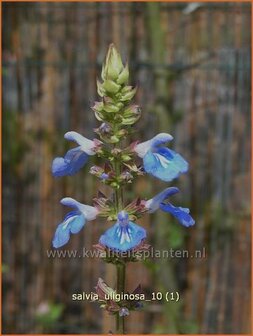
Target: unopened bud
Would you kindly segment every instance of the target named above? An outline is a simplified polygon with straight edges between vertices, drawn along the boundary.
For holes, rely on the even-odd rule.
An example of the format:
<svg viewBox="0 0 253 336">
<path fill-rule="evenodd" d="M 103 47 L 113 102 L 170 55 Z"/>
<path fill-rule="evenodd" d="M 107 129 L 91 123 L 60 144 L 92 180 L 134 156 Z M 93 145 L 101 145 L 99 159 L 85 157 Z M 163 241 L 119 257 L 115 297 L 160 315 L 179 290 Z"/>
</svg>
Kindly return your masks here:
<svg viewBox="0 0 253 336">
<path fill-rule="evenodd" d="M 111 288 L 105 283 L 103 279 L 99 278 L 98 281 L 98 282 L 95 288 L 100 300 L 105 300 L 107 296 L 108 297 L 112 297 L 115 296 L 116 292 L 116 291 Z"/>
<path fill-rule="evenodd" d="M 105 63 L 102 70 L 102 79 L 106 81 L 108 79 L 112 80 L 116 80 L 122 71 L 123 69 L 123 65 L 120 54 L 119 54 L 117 50 L 114 46 L 115 45 L 111 44 L 107 53 Z"/>
<path fill-rule="evenodd" d="M 101 82 L 97 80 L 97 91 L 100 97 L 104 97 L 105 93 L 105 91 L 103 87 Z"/>
<path fill-rule="evenodd" d="M 122 94 L 121 99 L 121 101 L 127 101 L 131 100 L 134 96 L 136 92 L 137 89 L 135 88 L 130 91 L 124 94 Z"/>
<path fill-rule="evenodd" d="M 139 106 L 137 105 L 131 105 L 125 109 L 123 113 L 123 116 L 126 118 L 134 115 L 138 115 L 141 114 L 141 110 Z"/>
<path fill-rule="evenodd" d="M 111 80 L 108 79 L 107 81 L 106 79 L 102 86 L 104 90 L 110 93 L 117 93 L 119 91 L 120 87 L 121 86 L 117 84 Z"/>
<path fill-rule="evenodd" d="M 110 125 L 106 123 L 102 123 L 98 129 L 97 130 L 102 134 L 107 134 L 111 132 L 111 127 Z"/>
<path fill-rule="evenodd" d="M 115 104 L 109 103 L 108 104 L 104 104 L 104 110 L 109 113 L 115 113 L 119 111 L 119 109 Z"/>
<path fill-rule="evenodd" d="M 122 307 L 119 312 L 119 316 L 123 317 L 124 316 L 128 316 L 129 315 L 129 311 L 126 307 Z"/>
<path fill-rule="evenodd" d="M 103 102 L 95 102 L 95 104 L 91 107 L 93 111 L 98 111 L 99 112 L 103 111 L 103 104 L 104 106 Z"/>
<path fill-rule="evenodd" d="M 120 141 L 120 139 L 115 135 L 111 136 L 110 139 L 111 143 L 116 143 Z"/>
<path fill-rule="evenodd" d="M 126 162 L 131 160 L 131 157 L 128 155 L 124 154 L 121 156 L 122 160 Z"/>
<path fill-rule="evenodd" d="M 126 84 L 128 82 L 129 76 L 129 72 L 128 63 L 118 77 L 117 82 L 118 84 L 123 85 L 121 84 Z"/>
</svg>

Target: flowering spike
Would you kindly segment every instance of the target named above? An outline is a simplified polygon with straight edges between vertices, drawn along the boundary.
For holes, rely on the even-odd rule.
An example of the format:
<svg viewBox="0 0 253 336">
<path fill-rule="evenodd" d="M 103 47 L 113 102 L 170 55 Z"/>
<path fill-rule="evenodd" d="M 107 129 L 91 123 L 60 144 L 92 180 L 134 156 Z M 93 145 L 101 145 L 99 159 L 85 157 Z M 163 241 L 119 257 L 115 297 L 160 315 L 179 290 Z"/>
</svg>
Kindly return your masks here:
<svg viewBox="0 0 253 336">
<path fill-rule="evenodd" d="M 138 88 L 128 85 L 129 77 L 129 67 L 127 63 L 123 64 L 121 56 L 113 44 L 110 44 L 102 69 L 101 78 L 97 80 L 97 92 L 100 97 L 91 108 L 100 124 L 94 130 L 100 140 L 96 139 L 91 140 L 74 131 L 67 132 L 64 136 L 66 140 L 73 141 L 78 145 L 74 148 L 68 150 L 64 157 L 58 157 L 53 160 L 52 167 L 53 176 L 61 176 L 72 175 L 79 171 L 87 162 L 90 156 L 97 156 L 96 165 L 90 166 L 90 173 L 98 178 L 99 182 L 111 188 L 113 192 L 108 196 L 100 191 L 93 201 L 94 206 L 85 205 L 69 197 L 62 199 L 61 204 L 73 208 L 57 227 L 53 240 L 53 246 L 57 248 L 67 244 L 72 234 L 78 234 L 88 221 L 93 220 L 99 216 L 113 222 L 112 226 L 103 233 L 99 240 L 99 244 L 93 245 L 99 252 L 99 256 L 106 262 L 115 264 L 118 269 L 117 289 L 110 288 L 100 277 L 97 284 L 96 289 L 99 299 L 100 307 L 117 317 L 117 334 L 124 334 L 124 318 L 129 315 L 130 311 L 142 307 L 142 303 L 139 299 L 128 301 L 124 299 L 115 302 L 113 296 L 119 293 L 125 293 L 124 282 L 126 266 L 128 262 L 139 261 L 141 254 L 149 250 L 150 245 L 146 244 L 147 233 L 145 229 L 134 222 L 146 213 L 153 213 L 159 209 L 172 215 L 185 227 L 191 227 L 195 222 L 191 216 L 188 208 L 176 207 L 167 201 L 169 197 L 180 191 L 175 187 L 168 187 L 149 200 L 143 200 L 138 197 L 126 205 L 123 198 L 125 185 L 132 183 L 140 175 L 147 173 L 164 181 L 171 181 L 187 171 L 188 164 L 181 155 L 165 146 L 174 138 L 169 133 L 160 133 L 145 142 L 136 141 L 127 146 L 127 137 L 133 133 L 133 127 L 141 116 L 141 108 L 132 101 Z M 139 285 L 132 294 L 139 295 L 141 290 Z M 126 257 L 125 252 L 129 252 Z"/>
</svg>

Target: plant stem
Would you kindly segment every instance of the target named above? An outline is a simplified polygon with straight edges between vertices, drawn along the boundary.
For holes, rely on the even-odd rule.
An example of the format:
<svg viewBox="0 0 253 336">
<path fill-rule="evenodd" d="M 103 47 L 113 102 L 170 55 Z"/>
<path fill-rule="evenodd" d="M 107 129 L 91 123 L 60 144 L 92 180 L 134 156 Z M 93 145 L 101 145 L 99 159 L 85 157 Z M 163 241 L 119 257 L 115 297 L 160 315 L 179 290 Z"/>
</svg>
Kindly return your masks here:
<svg viewBox="0 0 253 336">
<path fill-rule="evenodd" d="M 116 263 L 117 271 L 117 293 L 122 294 L 120 293 L 124 293 L 125 287 L 125 271 L 126 265 L 123 263 L 118 263 L 117 265 Z M 115 200 L 117 212 L 121 212 L 123 205 L 123 191 L 121 187 L 120 188 L 115 190 Z M 119 316 L 119 313 L 117 313 L 116 318 L 116 333 L 119 334 L 124 334 L 125 332 L 124 317 Z M 115 161 L 115 171 L 117 176 L 119 176 L 121 172 L 121 166 L 120 162 Z"/>
<path fill-rule="evenodd" d="M 117 293 L 119 294 L 124 293 L 125 283 L 125 264 L 117 264 Z M 122 315 L 122 317 L 117 314 L 116 317 L 116 324 L 117 334 L 124 334 L 125 332 L 124 318 Z"/>
</svg>

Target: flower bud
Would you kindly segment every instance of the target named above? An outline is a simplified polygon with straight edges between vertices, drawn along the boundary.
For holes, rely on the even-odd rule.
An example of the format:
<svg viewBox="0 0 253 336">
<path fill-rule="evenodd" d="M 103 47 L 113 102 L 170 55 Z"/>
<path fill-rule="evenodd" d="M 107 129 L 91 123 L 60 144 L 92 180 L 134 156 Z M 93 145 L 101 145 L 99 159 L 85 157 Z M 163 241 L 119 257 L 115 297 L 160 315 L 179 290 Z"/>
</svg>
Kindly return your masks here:
<svg viewBox="0 0 253 336">
<path fill-rule="evenodd" d="M 123 87 L 121 92 L 124 94 L 131 91 L 133 88 L 133 86 L 128 86 L 130 85 Z"/>
<path fill-rule="evenodd" d="M 120 100 L 123 101 L 129 101 L 133 98 L 135 94 L 137 89 L 135 88 L 134 88 L 129 91 L 123 94 L 122 95 Z"/>
<path fill-rule="evenodd" d="M 102 70 L 102 78 L 105 82 L 108 79 L 112 80 L 116 80 L 122 71 L 123 69 L 123 65 L 122 60 L 120 55 L 116 49 L 113 44 L 111 44 L 108 51 L 106 58 L 105 63 Z"/>
<path fill-rule="evenodd" d="M 126 162 L 131 160 L 131 157 L 129 155 L 125 154 L 124 153 L 121 157 L 122 161 Z"/>
<path fill-rule="evenodd" d="M 97 90 L 98 94 L 100 97 L 104 97 L 105 93 L 105 91 L 103 87 L 101 82 L 98 80 L 97 81 Z"/>
<path fill-rule="evenodd" d="M 109 103 L 104 104 L 104 107 L 103 107 L 106 112 L 111 113 L 116 113 L 120 110 L 119 109 L 115 104 Z"/>
<path fill-rule="evenodd" d="M 114 148 L 111 150 L 111 154 L 113 154 L 115 156 L 119 155 L 122 151 L 120 148 Z"/>
<path fill-rule="evenodd" d="M 132 117 L 128 118 L 123 118 L 122 120 L 122 124 L 125 125 L 134 125 L 132 124 L 136 123 L 139 118 L 140 117 Z"/>
<path fill-rule="evenodd" d="M 102 88 L 109 93 L 112 93 L 113 94 L 118 92 L 120 88 L 120 85 L 117 84 L 111 80 L 107 79 L 109 80 L 104 80 L 106 81 L 102 84 Z"/>
<path fill-rule="evenodd" d="M 130 315 L 129 314 L 129 312 L 128 308 L 124 307 L 122 307 L 121 309 L 120 307 L 119 316 L 123 317 L 126 316 Z"/>
<path fill-rule="evenodd" d="M 129 72 L 128 63 L 124 68 L 122 72 L 120 74 L 117 80 L 117 84 L 121 84 L 119 85 L 126 84 L 128 82 L 129 76 Z"/>
<path fill-rule="evenodd" d="M 141 110 L 139 106 L 137 105 L 131 105 L 129 106 L 123 111 L 123 115 L 125 118 L 130 117 L 134 115 L 139 115 L 141 114 Z"/>
<path fill-rule="evenodd" d="M 98 177 L 103 181 L 105 181 L 109 179 L 109 175 L 105 173 L 103 173 Z"/>
<path fill-rule="evenodd" d="M 101 124 L 99 128 L 95 128 L 94 130 L 97 134 L 102 135 L 100 136 L 106 135 L 110 133 L 112 129 L 110 125 L 104 122 L 104 123 Z"/>
<path fill-rule="evenodd" d="M 95 288 L 100 300 L 105 300 L 105 297 L 111 297 L 115 296 L 116 292 L 116 291 L 111 288 L 105 283 L 103 279 L 99 278 L 98 281 L 98 282 Z"/>
<path fill-rule="evenodd" d="M 95 104 L 91 107 L 93 111 L 95 111 L 102 112 L 103 110 L 104 103 L 102 102 L 95 102 Z"/>
<path fill-rule="evenodd" d="M 110 137 L 110 142 L 113 143 L 117 143 L 121 140 L 115 135 L 114 135 Z"/>
<path fill-rule="evenodd" d="M 110 184 L 112 188 L 119 189 L 120 187 L 120 186 L 117 182 L 113 182 Z"/>
</svg>

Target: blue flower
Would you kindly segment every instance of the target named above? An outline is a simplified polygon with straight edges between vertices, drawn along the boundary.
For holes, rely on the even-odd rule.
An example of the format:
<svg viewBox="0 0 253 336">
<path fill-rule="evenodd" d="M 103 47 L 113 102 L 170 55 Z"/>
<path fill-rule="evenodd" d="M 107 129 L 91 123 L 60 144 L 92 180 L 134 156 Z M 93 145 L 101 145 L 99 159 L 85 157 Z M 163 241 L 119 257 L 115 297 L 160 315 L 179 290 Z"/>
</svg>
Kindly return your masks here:
<svg viewBox="0 0 253 336">
<path fill-rule="evenodd" d="M 144 170 L 148 173 L 164 181 L 170 181 L 177 177 L 181 174 L 187 172 L 188 168 L 188 164 L 183 158 L 183 157 L 174 151 L 163 146 L 161 146 L 172 140 L 173 138 L 170 134 L 164 133 L 160 133 L 151 139 L 142 143 L 135 145 L 134 150 L 139 157 L 143 159 Z"/>
<path fill-rule="evenodd" d="M 78 171 L 85 165 L 89 157 L 90 156 L 95 154 L 94 148 L 98 145 L 98 140 L 90 140 L 84 137 L 76 132 L 72 131 L 65 134 L 64 138 L 68 140 L 75 141 L 79 146 L 69 150 L 64 157 L 58 157 L 53 160 L 52 167 L 52 171 L 53 175 L 57 177 L 76 174 L 75 173 Z"/>
<path fill-rule="evenodd" d="M 102 173 L 99 178 L 103 181 L 107 180 L 109 177 L 110 176 L 106 173 Z"/>
<path fill-rule="evenodd" d="M 170 203 L 164 203 L 165 200 L 169 197 L 179 192 L 179 189 L 175 187 L 169 187 L 157 195 L 153 198 L 145 202 L 145 206 L 148 210 L 149 213 L 152 213 L 159 209 L 159 208 L 165 212 L 169 213 L 175 217 L 180 223 L 181 224 L 186 227 L 189 227 L 195 224 L 195 220 L 191 217 L 190 212 L 188 208 L 176 207 L 174 206 Z"/>
<path fill-rule="evenodd" d="M 146 230 L 143 228 L 130 221 L 128 215 L 125 211 L 121 211 L 118 215 L 118 221 L 110 228 L 100 237 L 99 243 L 111 249 L 123 252 L 127 251 L 134 248 L 140 244 L 142 240 L 146 238 Z"/>
<path fill-rule="evenodd" d="M 65 217 L 62 223 L 59 224 L 56 230 L 53 240 L 53 247 L 58 248 L 64 245 L 68 242 L 70 238 L 70 234 L 75 234 L 79 232 L 84 226 L 87 221 L 95 219 L 99 211 L 94 207 L 80 203 L 72 198 L 67 197 L 61 200 L 61 204 L 74 208 L 75 210 L 68 213 Z"/>
</svg>

